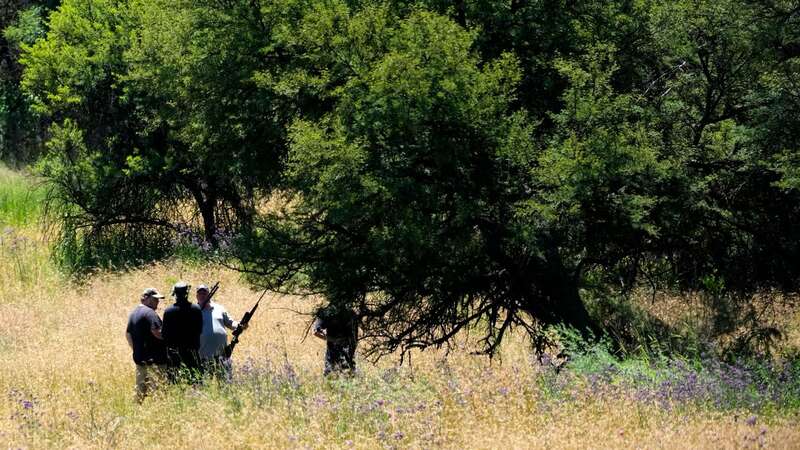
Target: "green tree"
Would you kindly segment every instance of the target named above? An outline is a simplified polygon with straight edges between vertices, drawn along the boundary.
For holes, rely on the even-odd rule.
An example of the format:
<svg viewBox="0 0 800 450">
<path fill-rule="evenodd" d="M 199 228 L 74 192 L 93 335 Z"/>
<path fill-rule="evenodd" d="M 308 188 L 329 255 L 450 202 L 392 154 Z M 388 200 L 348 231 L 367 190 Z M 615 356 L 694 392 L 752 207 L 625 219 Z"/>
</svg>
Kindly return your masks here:
<svg viewBox="0 0 800 450">
<path fill-rule="evenodd" d="M 42 149 L 43 135 L 46 125 L 32 110 L 29 99 L 24 95 L 19 86 L 22 70 L 19 59 L 21 45 L 32 43 L 44 34 L 43 17 L 58 2 L 50 1 L 37 1 L 16 0 L 3 2 L 0 6 L 0 159 L 18 166 L 35 161 Z"/>
<path fill-rule="evenodd" d="M 778 4 L 726 1 L 722 2 L 671 2 L 653 8 L 651 24 L 657 53 L 662 55 L 663 76 L 648 87 L 650 102 L 657 112 L 657 128 L 662 131 L 663 154 L 678 161 L 685 192 L 680 207 L 674 209 L 676 220 L 664 225 L 664 240 L 674 247 L 675 267 L 684 283 L 696 288 L 708 276 L 720 278 L 729 289 L 746 293 L 772 287 L 796 289 L 798 281 L 798 229 L 791 223 L 797 223 L 799 198 L 797 190 L 781 188 L 782 173 L 791 172 L 792 159 L 780 157 L 797 153 L 799 144 L 796 88 L 798 56 L 788 57 L 785 48 L 796 38 L 785 24 L 798 21 L 798 8 L 782 10 Z"/>
<path fill-rule="evenodd" d="M 800 257 L 800 208 L 798 8 L 796 2 L 704 1 L 455 2 L 265 1 L 68 0 L 49 17 L 47 37 L 23 48 L 24 90 L 53 122 L 47 153 L 40 166 L 64 207 L 67 238 L 78 250 L 99 241 L 155 242 L 164 248 L 181 223 L 195 224 L 213 246 L 219 230 L 242 233 L 234 254 L 257 282 L 296 292 L 322 294 L 331 302 L 358 308 L 375 353 L 443 344 L 464 327 L 481 327 L 487 353 L 493 353 L 509 328 L 522 326 L 540 344 L 545 326 L 567 323 L 587 335 L 603 332 L 605 316 L 591 304 L 595 298 L 628 293 L 645 278 L 657 287 L 708 291 L 724 310 L 733 300 L 746 307 L 753 292 L 797 289 Z"/>
<path fill-rule="evenodd" d="M 278 178 L 285 150 L 283 125 L 291 109 L 282 107 L 279 96 L 256 84 L 253 76 L 272 61 L 261 56 L 272 45 L 273 30 L 291 18 L 291 2 L 264 7 L 252 2 L 126 1 L 76 0 L 64 2 L 49 18 L 47 38 L 25 47 L 23 88 L 35 99 L 37 109 L 54 120 L 47 153 L 40 165 L 42 174 L 52 182 L 55 203 L 62 206 L 66 244 L 81 255 L 80 264 L 98 264 L 99 249 L 109 245 L 120 261 L 151 248 L 160 257 L 170 250 L 169 237 L 188 226 L 202 230 L 203 241 L 216 247 L 219 236 L 247 226 L 253 213 L 257 191 L 269 192 Z M 127 256 L 114 244 L 127 241 L 132 245 Z"/>
<path fill-rule="evenodd" d="M 346 82 L 336 85 L 334 109 L 319 120 L 299 120 L 292 125 L 287 181 L 288 206 L 263 220 L 254 239 L 241 247 L 247 270 L 306 292 L 323 293 L 331 302 L 358 306 L 365 317 L 366 335 L 374 340 L 376 351 L 442 344 L 463 327 L 485 323 L 487 352 L 493 351 L 511 325 L 536 329 L 531 316 L 546 324 L 565 322 L 587 330 L 592 325 L 574 284 L 559 267 L 564 263 L 555 246 L 534 236 L 535 246 L 526 247 L 514 203 L 529 196 L 528 165 L 536 156 L 531 126 L 524 113 L 510 108 L 521 73 L 515 57 L 508 55 L 483 63 L 471 49 L 476 36 L 443 16 L 419 11 L 402 20 L 381 19 L 391 12 L 374 6 L 342 17 L 341 34 L 331 40 L 350 50 L 331 53 L 343 59 L 325 61 L 333 67 L 348 67 Z"/>
<path fill-rule="evenodd" d="M 293 45 L 307 59 L 293 81 L 333 105 L 328 113 L 317 111 L 292 126 L 284 208 L 263 217 L 255 233 L 240 247 L 246 270 L 277 287 L 324 295 L 333 302 L 359 306 L 374 352 L 444 344 L 463 327 L 483 328 L 487 353 L 493 352 L 507 330 L 521 325 L 538 340 L 545 325 L 568 324 L 588 334 L 602 331 L 603 317 L 592 317 L 584 305 L 596 295 L 628 294 L 645 277 L 663 288 L 687 288 L 739 299 L 771 287 L 794 289 L 798 283 L 797 213 L 800 199 L 794 186 L 797 134 L 780 128 L 793 122 L 774 113 L 791 107 L 796 61 L 786 53 L 787 44 L 776 46 L 774 35 L 794 13 L 771 15 L 764 5 L 731 1 L 726 4 L 687 2 L 610 5 L 583 2 L 577 9 L 594 11 L 585 23 L 570 21 L 569 31 L 557 26 L 557 35 L 576 33 L 569 55 L 537 53 L 561 85 L 533 91 L 515 48 L 485 38 L 498 30 L 465 29 L 457 23 L 470 25 L 469 7 L 452 21 L 414 6 L 350 7 L 335 2 L 321 6 L 301 23 Z M 534 91 L 558 97 L 525 102 L 536 114 L 519 109 L 519 100 Z M 608 29 L 618 22 L 628 25 L 640 48 L 621 41 L 630 33 Z M 492 45 L 511 51 L 483 59 Z M 760 139 L 781 130 L 780 139 Z M 529 29 L 519 42 L 534 38 Z"/>
</svg>

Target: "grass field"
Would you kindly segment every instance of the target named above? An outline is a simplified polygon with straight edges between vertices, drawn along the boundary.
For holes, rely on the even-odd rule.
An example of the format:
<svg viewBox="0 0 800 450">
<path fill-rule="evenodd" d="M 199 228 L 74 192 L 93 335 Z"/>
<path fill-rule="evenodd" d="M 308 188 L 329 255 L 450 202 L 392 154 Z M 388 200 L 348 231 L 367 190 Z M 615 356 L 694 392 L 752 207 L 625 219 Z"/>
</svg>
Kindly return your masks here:
<svg viewBox="0 0 800 450">
<path fill-rule="evenodd" d="M 410 363 L 399 368 L 391 357 L 375 363 L 359 359 L 360 374 L 352 379 L 326 380 L 321 376 L 323 343 L 312 337 L 302 340 L 310 318 L 300 313 L 312 310 L 316 299 L 268 296 L 234 354 L 236 375 L 232 385 L 164 388 L 140 405 L 133 401 L 134 368 L 124 336 L 125 322 L 143 287 L 153 286 L 165 292 L 179 278 L 194 284 L 221 281 L 218 300 L 239 318 L 258 297 L 230 271 L 170 261 L 127 272 L 99 272 L 77 281 L 67 279 L 55 269 L 49 257 L 48 243 L 31 218 L 8 220 L 26 213 L 2 213 L 0 228 L 0 448 L 563 448 L 800 448 L 800 365 L 791 357 L 757 364 L 727 365 L 716 360 L 640 357 L 617 362 L 600 347 L 589 348 L 560 373 L 533 357 L 522 336 L 514 334 L 494 361 L 470 355 L 471 337 L 463 334 L 449 355 L 437 350 L 414 354 Z M 7 171 L 0 180 L 0 200 L 7 193 L 28 182 Z M 785 312 L 794 325 L 800 324 L 796 309 Z M 0 211 L 17 209 L 0 204 Z"/>
<path fill-rule="evenodd" d="M 44 190 L 39 187 L 37 183 L 30 178 L 26 177 L 7 168 L 0 163 L 0 224 L 7 226 L 20 226 L 27 225 L 39 217 L 44 194 Z"/>
</svg>

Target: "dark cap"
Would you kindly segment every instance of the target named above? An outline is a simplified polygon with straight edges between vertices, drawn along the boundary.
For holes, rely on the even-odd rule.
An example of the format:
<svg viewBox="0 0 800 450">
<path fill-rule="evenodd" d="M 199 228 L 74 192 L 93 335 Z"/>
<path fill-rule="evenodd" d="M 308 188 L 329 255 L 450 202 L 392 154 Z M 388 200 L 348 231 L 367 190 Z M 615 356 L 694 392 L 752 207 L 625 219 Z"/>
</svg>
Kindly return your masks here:
<svg viewBox="0 0 800 450">
<path fill-rule="evenodd" d="M 179 281 L 173 286 L 172 293 L 173 296 L 182 296 L 184 297 L 188 295 L 188 291 L 190 286 L 185 282 L 183 281 Z"/>
<path fill-rule="evenodd" d="M 160 298 L 158 299 L 164 298 L 164 295 L 162 295 L 154 288 L 146 288 L 142 293 L 142 297 L 148 297 Z"/>
<path fill-rule="evenodd" d="M 210 292 L 208 291 L 210 291 L 208 287 L 204 284 L 201 284 L 197 286 L 196 290 L 197 292 L 202 291 Z"/>
</svg>

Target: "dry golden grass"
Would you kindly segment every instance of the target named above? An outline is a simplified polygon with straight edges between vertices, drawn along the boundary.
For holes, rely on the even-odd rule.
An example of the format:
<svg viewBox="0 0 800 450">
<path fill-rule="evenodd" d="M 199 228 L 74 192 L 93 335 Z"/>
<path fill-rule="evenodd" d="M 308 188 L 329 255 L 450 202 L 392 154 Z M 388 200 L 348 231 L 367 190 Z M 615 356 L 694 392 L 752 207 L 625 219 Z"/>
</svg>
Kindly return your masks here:
<svg viewBox="0 0 800 450">
<path fill-rule="evenodd" d="M 651 316 L 678 330 L 692 330 L 699 338 L 715 342 L 721 345 L 727 345 L 749 332 L 748 321 L 743 321 L 725 333 L 718 335 L 710 328 L 714 321 L 714 310 L 700 294 L 685 294 L 681 296 L 659 293 L 654 296 L 649 293 L 641 292 L 637 295 L 638 301 L 637 305 Z M 774 349 L 780 352 L 800 348 L 800 299 L 797 294 L 791 295 L 776 294 L 770 295 L 753 295 L 746 303 L 747 308 L 742 308 L 739 314 L 743 316 L 748 311 L 758 318 L 758 324 L 763 327 L 773 327 L 782 333 L 781 337 L 776 341 Z"/>
<path fill-rule="evenodd" d="M 311 337 L 302 340 L 309 318 L 293 311 L 311 311 L 315 299 L 267 296 L 234 355 L 240 379 L 231 387 L 165 388 L 139 406 L 133 400 L 134 368 L 124 335 L 127 316 L 144 287 L 153 286 L 165 292 L 179 278 L 194 284 L 222 281 L 217 300 L 239 318 L 259 296 L 241 283 L 236 273 L 170 262 L 124 273 L 99 273 L 78 284 L 65 280 L 52 269 L 42 240 L 29 231 L 27 247 L 10 249 L 8 238 L 0 251 L 0 389 L 0 447 L 13 448 L 497 448 L 800 448 L 798 417 L 779 414 L 747 421 L 749 412 L 721 412 L 687 405 L 669 409 L 624 398 L 580 395 L 566 402 L 549 396 L 539 383 L 542 375 L 522 337 L 515 334 L 504 347 L 499 361 L 469 355 L 470 340 L 464 336 L 459 347 L 447 357 L 436 351 L 413 354 L 412 365 L 398 368 L 390 357 L 374 364 L 359 359 L 361 375 L 351 380 L 325 381 L 321 376 L 323 343 Z"/>
</svg>

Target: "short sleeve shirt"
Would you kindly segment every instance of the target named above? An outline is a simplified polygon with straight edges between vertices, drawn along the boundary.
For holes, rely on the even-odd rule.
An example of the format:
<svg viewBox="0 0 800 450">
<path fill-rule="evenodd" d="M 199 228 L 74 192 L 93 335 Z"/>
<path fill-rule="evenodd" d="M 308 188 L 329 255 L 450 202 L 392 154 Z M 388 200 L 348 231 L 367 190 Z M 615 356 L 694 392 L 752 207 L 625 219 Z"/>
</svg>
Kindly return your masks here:
<svg viewBox="0 0 800 450">
<path fill-rule="evenodd" d="M 201 358 L 206 359 L 210 359 L 221 354 L 227 344 L 227 333 L 226 328 L 233 329 L 233 322 L 223 305 L 214 302 L 210 302 L 208 306 L 202 310 L 203 316 L 203 329 L 200 338 L 200 346 L 199 353 Z"/>
<path fill-rule="evenodd" d="M 161 329 L 163 323 L 154 310 L 144 305 L 138 305 L 131 313 L 128 320 L 127 331 L 131 336 L 133 345 L 133 359 L 135 363 L 140 365 L 153 364 L 164 364 L 166 361 L 166 356 L 165 347 L 162 341 L 153 335 L 152 330 L 157 329 Z"/>
<path fill-rule="evenodd" d="M 184 301 L 175 303 L 164 311 L 164 325 L 162 331 L 162 336 L 167 347 L 183 351 L 196 351 L 199 349 L 203 320 L 201 311 L 198 305 Z"/>
</svg>

